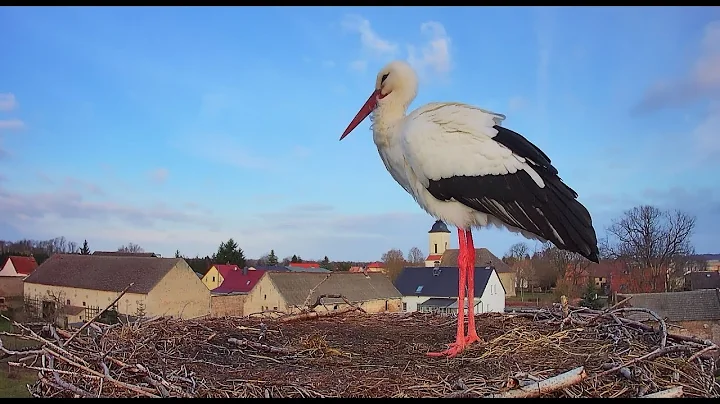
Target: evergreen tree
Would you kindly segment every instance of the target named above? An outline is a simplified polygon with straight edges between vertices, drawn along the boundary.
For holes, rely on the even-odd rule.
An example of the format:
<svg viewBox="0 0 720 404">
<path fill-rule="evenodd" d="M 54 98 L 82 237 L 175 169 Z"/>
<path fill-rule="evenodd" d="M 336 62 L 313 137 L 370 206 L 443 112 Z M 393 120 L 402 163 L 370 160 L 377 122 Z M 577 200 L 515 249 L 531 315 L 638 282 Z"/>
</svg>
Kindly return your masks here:
<svg viewBox="0 0 720 404">
<path fill-rule="evenodd" d="M 220 264 L 233 264 L 243 268 L 246 264 L 246 261 L 243 250 L 238 245 L 231 237 L 227 242 L 221 242 L 217 252 L 213 257 L 213 262 Z"/>
<path fill-rule="evenodd" d="M 595 284 L 593 280 L 591 279 L 586 286 L 580 304 L 581 306 L 586 307 L 593 309 L 600 309 L 602 306 L 602 302 L 598 298 L 598 289 Z"/>
<path fill-rule="evenodd" d="M 300 262 L 297 255 L 293 255 L 291 258 L 290 262 L 292 263 L 296 263 Z"/>
<path fill-rule="evenodd" d="M 80 254 L 83 255 L 89 255 L 90 253 L 89 245 L 88 244 L 87 240 L 84 240 L 84 242 L 82 247 L 80 250 Z"/>
<path fill-rule="evenodd" d="M 175 254 L 175 258 L 182 258 L 182 256 L 179 251 L 180 250 L 176 250 Z"/>
<path fill-rule="evenodd" d="M 271 250 L 269 255 L 267 257 L 267 265 L 270 266 L 277 266 L 278 264 L 278 258 L 275 253 L 274 250 Z"/>
<path fill-rule="evenodd" d="M 326 255 L 322 261 L 321 260 L 320 267 L 321 267 L 328 270 L 331 270 L 331 266 L 329 258 Z"/>
</svg>

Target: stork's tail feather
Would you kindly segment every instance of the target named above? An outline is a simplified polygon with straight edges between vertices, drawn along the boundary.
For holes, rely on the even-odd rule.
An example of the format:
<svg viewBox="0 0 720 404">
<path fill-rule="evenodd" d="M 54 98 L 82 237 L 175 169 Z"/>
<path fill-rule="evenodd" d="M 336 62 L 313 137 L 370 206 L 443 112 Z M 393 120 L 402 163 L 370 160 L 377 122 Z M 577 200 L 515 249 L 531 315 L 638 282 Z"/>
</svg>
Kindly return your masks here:
<svg viewBox="0 0 720 404">
<path fill-rule="evenodd" d="M 593 227 L 591 217 L 588 211 L 576 198 L 576 193 L 558 178 L 545 178 L 545 182 L 548 189 L 548 213 L 554 218 L 549 218 L 552 223 L 562 223 L 562 229 L 556 229 L 562 240 L 553 237 L 549 239 L 560 248 L 579 254 L 593 262 L 599 263 L 599 252 L 596 233 Z"/>
</svg>

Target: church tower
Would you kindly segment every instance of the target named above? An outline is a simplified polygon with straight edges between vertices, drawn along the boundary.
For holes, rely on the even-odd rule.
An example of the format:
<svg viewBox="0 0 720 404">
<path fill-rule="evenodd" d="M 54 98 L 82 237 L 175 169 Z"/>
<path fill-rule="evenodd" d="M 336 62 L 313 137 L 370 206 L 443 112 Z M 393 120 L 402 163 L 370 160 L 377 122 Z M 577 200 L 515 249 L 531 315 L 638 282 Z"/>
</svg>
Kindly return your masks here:
<svg viewBox="0 0 720 404">
<path fill-rule="evenodd" d="M 444 222 L 437 220 L 433 225 L 429 232 L 429 243 L 428 256 L 425 263 L 426 267 L 430 267 L 434 266 L 436 261 L 440 261 L 443 253 L 449 248 L 450 236 L 451 233 Z"/>
</svg>

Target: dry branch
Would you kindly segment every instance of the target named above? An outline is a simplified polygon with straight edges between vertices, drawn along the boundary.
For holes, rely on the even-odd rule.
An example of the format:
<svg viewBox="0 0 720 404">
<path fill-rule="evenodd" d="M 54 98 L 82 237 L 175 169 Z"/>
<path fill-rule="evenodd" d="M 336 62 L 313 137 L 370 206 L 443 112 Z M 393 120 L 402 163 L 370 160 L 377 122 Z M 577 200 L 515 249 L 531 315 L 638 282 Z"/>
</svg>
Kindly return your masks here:
<svg viewBox="0 0 720 404">
<path fill-rule="evenodd" d="M 682 386 L 677 386 L 669 389 L 664 390 L 654 393 L 643 396 L 639 398 L 676 398 L 683 397 L 684 392 Z"/>
<path fill-rule="evenodd" d="M 336 310 L 325 312 L 318 312 L 314 311 L 310 312 L 302 313 L 285 317 L 279 319 L 280 322 L 299 321 L 320 318 L 336 316 L 353 311 L 357 310 L 357 308 L 353 306 L 350 306 Z"/>
<path fill-rule="evenodd" d="M 545 380 L 501 393 L 493 394 L 485 396 L 485 398 L 529 398 L 538 397 L 542 395 L 565 389 L 582 381 L 588 376 L 582 366 L 559 375 L 549 378 Z"/>
<path fill-rule="evenodd" d="M 96 321 L 98 318 L 117 303 L 134 284 L 134 282 L 132 282 L 122 290 L 118 296 L 107 306 L 102 310 L 95 315 L 92 319 L 88 321 L 84 324 L 73 334 L 65 341 L 63 345 L 70 343 L 72 340 L 86 328 Z"/>
</svg>

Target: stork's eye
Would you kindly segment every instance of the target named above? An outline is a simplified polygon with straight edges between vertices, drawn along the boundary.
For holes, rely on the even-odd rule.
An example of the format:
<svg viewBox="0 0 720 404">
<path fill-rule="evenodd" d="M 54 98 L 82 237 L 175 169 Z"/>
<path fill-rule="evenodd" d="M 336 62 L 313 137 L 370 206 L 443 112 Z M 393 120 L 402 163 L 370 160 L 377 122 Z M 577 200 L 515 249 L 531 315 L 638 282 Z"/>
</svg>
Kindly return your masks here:
<svg viewBox="0 0 720 404">
<path fill-rule="evenodd" d="M 389 75 L 389 73 L 385 74 L 384 74 L 381 79 L 381 84 L 383 84 L 385 80 L 386 80 Z"/>
</svg>

